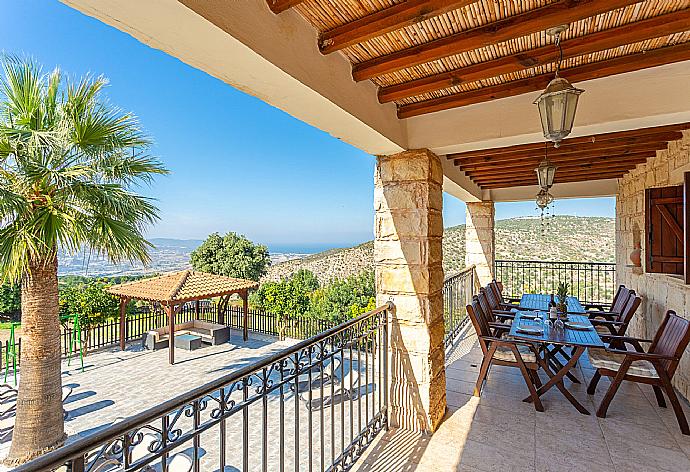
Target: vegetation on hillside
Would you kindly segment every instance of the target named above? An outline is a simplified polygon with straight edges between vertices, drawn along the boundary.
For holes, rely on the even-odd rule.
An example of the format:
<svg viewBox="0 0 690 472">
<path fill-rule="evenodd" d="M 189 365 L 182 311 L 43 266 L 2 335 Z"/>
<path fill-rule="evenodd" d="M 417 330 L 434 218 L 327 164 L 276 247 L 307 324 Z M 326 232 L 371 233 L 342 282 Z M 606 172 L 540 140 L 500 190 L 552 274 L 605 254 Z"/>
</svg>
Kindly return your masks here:
<svg viewBox="0 0 690 472">
<path fill-rule="evenodd" d="M 615 249 L 615 221 L 611 218 L 565 216 L 556 216 L 548 219 L 543 228 L 539 218 L 515 218 L 496 221 L 496 258 L 501 259 L 558 260 L 613 262 Z M 334 278 L 354 275 L 366 270 L 373 271 L 373 241 L 350 248 L 333 250 L 275 265 L 269 268 L 263 280 L 280 280 L 301 269 L 311 270 L 323 284 Z M 445 228 L 443 243 L 444 259 L 443 263 L 446 274 L 451 274 L 463 268 L 465 259 L 465 225 Z"/>
<path fill-rule="evenodd" d="M 375 308 L 375 289 L 373 272 L 364 272 L 341 279 L 334 279 L 326 284 L 321 285 L 313 273 L 305 269 L 301 269 L 291 276 L 280 281 L 274 281 L 264 282 L 251 298 L 252 305 L 262 310 L 275 314 L 281 322 L 301 316 L 333 321 L 343 321 Z"/>
</svg>

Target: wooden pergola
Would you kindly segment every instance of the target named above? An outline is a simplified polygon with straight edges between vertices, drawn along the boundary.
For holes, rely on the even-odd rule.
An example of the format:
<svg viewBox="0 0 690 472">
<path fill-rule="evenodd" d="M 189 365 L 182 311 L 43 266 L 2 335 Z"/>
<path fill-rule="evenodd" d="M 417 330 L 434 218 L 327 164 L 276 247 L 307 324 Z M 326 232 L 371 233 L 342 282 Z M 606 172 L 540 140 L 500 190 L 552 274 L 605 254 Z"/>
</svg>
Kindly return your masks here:
<svg viewBox="0 0 690 472">
<path fill-rule="evenodd" d="M 199 301 L 219 297 L 221 298 L 218 308 L 218 323 L 225 324 L 224 315 L 231 295 L 237 294 L 243 299 L 243 338 L 245 342 L 248 338 L 247 316 L 248 312 L 248 290 L 258 288 L 258 283 L 250 280 L 241 279 L 190 270 L 184 270 L 112 286 L 107 290 L 111 293 L 120 297 L 120 348 L 124 351 L 127 331 L 126 316 L 126 307 L 130 300 L 141 300 L 160 303 L 168 317 L 169 333 L 169 362 L 174 365 L 174 356 L 175 316 L 184 304 L 192 301 L 196 301 L 196 315 L 199 316 Z"/>
</svg>

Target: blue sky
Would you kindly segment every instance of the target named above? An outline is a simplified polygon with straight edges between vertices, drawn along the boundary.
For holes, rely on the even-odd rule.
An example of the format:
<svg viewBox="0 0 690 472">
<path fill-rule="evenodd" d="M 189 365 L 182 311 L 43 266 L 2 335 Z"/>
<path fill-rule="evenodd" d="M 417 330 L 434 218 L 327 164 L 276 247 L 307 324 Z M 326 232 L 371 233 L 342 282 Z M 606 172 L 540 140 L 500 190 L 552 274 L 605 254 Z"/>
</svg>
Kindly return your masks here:
<svg viewBox="0 0 690 472">
<path fill-rule="evenodd" d="M 312 245 L 345 246 L 371 239 L 373 218 L 373 157 L 211 77 L 100 22 L 53 0 L 0 1 L 0 49 L 7 53 L 33 56 L 48 69 L 57 66 L 73 78 L 86 73 L 105 76 L 111 81 L 106 93 L 111 102 L 137 115 L 156 143 L 153 152 L 163 160 L 173 173 L 159 179 L 145 193 L 158 199 L 162 220 L 148 232 L 150 237 L 202 238 L 211 232 L 237 231 L 268 245 Z M 558 201 L 555 208 L 557 214 L 614 216 L 614 199 Z M 464 204 L 446 194 L 444 215 L 446 227 L 464 223 Z M 537 214 L 532 202 L 516 204 L 501 204 L 496 207 L 499 218 Z"/>
</svg>

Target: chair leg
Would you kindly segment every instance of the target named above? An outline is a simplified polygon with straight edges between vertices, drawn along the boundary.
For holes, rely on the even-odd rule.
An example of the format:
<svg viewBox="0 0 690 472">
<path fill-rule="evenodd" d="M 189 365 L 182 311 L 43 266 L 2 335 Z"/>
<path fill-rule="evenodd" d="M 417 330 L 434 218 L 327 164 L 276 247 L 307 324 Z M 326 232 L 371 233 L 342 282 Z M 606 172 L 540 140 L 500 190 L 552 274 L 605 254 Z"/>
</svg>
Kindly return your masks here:
<svg viewBox="0 0 690 472">
<path fill-rule="evenodd" d="M 596 412 L 596 416 L 602 418 L 606 417 L 607 410 L 612 400 L 623 381 L 625 376 L 632 361 L 626 358 L 619 368 L 617 375 L 613 378 L 610 386 Z"/>
<path fill-rule="evenodd" d="M 599 381 L 601 379 L 601 375 L 598 370 L 596 370 L 589 384 L 587 389 L 587 393 L 590 395 L 594 395 Z"/>
<path fill-rule="evenodd" d="M 673 408 L 677 421 L 681 430 L 682 434 L 686 435 L 690 435 L 690 429 L 687 422 L 682 406 L 679 401 L 674 389 L 668 377 L 665 376 L 661 378 L 663 385 L 665 391 Z"/>
<path fill-rule="evenodd" d="M 542 383 L 537 370 L 531 370 L 529 371 L 530 373 L 534 384 L 537 389 L 541 387 Z"/>
<path fill-rule="evenodd" d="M 654 393 L 659 407 L 665 408 L 667 407 L 664 396 L 662 390 L 662 388 L 656 385 L 651 386 L 653 387 Z"/>
<path fill-rule="evenodd" d="M 526 384 L 535 407 L 536 411 L 543 412 L 544 408 L 542 404 L 539 396 L 534 385 L 530 372 L 526 367 L 521 357 L 517 348 L 513 346 L 513 351 L 518 365 L 521 371 Z"/>
<path fill-rule="evenodd" d="M 489 349 L 484 358 L 481 365 L 479 376 L 476 383 L 473 394 L 475 396 L 480 397 L 483 384 L 486 377 L 496 349 L 496 345 L 492 345 Z"/>
</svg>

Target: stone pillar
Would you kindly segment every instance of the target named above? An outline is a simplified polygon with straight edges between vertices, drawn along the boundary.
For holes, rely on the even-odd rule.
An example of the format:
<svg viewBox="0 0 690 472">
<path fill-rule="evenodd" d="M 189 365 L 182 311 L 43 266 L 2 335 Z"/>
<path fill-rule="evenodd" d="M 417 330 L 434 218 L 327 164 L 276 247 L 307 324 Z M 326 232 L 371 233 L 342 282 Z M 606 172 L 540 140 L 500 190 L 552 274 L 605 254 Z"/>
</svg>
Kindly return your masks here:
<svg viewBox="0 0 690 472">
<path fill-rule="evenodd" d="M 444 351 L 442 240 L 443 230 L 442 207 L 442 169 L 439 157 L 425 149 L 406 151 L 395 155 L 378 157 L 375 177 L 375 237 L 374 252 L 378 306 L 392 299 L 396 307 L 391 323 L 389 349 L 390 360 L 389 415 L 391 426 L 426 432 L 434 432 L 444 415 L 446 406 Z"/>
<path fill-rule="evenodd" d="M 466 268 L 475 264 L 479 282 L 483 286 L 489 283 L 494 277 L 495 245 L 495 236 L 494 229 L 495 213 L 494 202 L 490 201 L 485 201 L 481 202 L 468 202 L 466 205 L 466 253 L 465 260 Z"/>
</svg>

